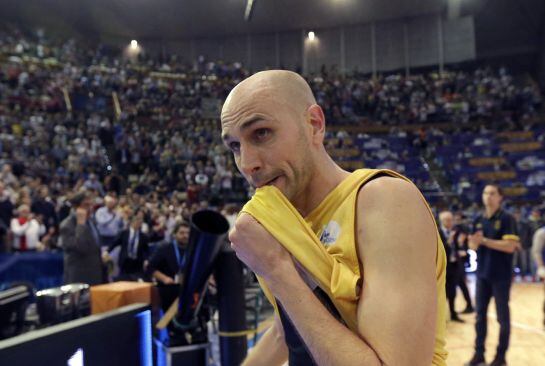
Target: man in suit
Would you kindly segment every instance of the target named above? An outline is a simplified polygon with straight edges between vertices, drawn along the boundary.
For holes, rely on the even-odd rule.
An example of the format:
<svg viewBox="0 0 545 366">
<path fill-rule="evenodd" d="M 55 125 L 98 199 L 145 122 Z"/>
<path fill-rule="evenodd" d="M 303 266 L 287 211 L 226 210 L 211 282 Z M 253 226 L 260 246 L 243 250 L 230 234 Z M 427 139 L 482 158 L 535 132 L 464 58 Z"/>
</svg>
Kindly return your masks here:
<svg viewBox="0 0 545 366">
<path fill-rule="evenodd" d="M 454 242 L 456 243 L 458 250 L 458 268 L 459 272 L 458 279 L 458 286 L 461 290 L 466 303 L 466 308 L 462 312 L 462 314 L 469 314 L 474 312 L 472 301 L 467 287 L 466 278 L 466 264 L 469 260 L 468 248 L 468 237 L 469 229 L 462 225 L 456 225 L 454 229 L 456 233 L 454 237 Z"/>
<path fill-rule="evenodd" d="M 458 315 L 454 308 L 456 293 L 456 288 L 459 282 L 460 271 L 459 267 L 461 264 L 459 257 L 458 247 L 456 241 L 455 242 L 456 232 L 454 226 L 454 221 L 452 213 L 449 211 L 444 211 L 439 214 L 440 229 L 439 232 L 445 248 L 447 259 L 446 284 L 446 290 L 451 316 L 451 321 L 459 322 L 463 323 L 464 322 Z"/>
<path fill-rule="evenodd" d="M 135 213 L 131 218 L 130 224 L 129 228 L 121 232 L 113 244 L 109 247 L 109 251 L 119 246 L 120 248 L 118 263 L 120 270 L 119 276 L 115 280 L 123 280 L 134 281 L 144 278 L 144 265 L 148 257 L 148 246 L 149 240 L 147 235 L 141 231 L 143 220 L 142 215 Z"/>
<path fill-rule="evenodd" d="M 64 251 L 64 283 L 86 283 L 90 285 L 96 285 L 104 282 L 99 235 L 92 218 L 91 211 L 92 203 L 90 198 L 86 192 L 77 193 L 71 200 L 72 208 L 72 213 L 60 224 L 60 238 L 61 246 Z"/>
<path fill-rule="evenodd" d="M 173 231 L 173 240 L 164 242 L 158 247 L 150 258 L 147 270 L 157 282 L 163 310 L 166 311 L 171 304 L 176 298 L 179 292 L 179 285 L 180 277 L 179 273 L 184 265 L 185 252 L 189 241 L 190 228 L 187 222 L 178 222 Z"/>
</svg>

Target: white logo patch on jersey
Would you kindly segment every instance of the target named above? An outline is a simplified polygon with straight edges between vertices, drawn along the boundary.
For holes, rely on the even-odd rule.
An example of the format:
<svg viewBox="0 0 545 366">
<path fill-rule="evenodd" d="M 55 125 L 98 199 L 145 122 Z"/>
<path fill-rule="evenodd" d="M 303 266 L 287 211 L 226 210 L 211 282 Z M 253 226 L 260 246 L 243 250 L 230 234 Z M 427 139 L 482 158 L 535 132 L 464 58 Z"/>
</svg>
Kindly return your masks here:
<svg viewBox="0 0 545 366">
<path fill-rule="evenodd" d="M 322 233 L 320 237 L 320 241 L 326 246 L 329 246 L 335 243 L 339 236 L 341 231 L 340 225 L 335 221 L 331 221 L 326 225 L 325 225 Z"/>
</svg>

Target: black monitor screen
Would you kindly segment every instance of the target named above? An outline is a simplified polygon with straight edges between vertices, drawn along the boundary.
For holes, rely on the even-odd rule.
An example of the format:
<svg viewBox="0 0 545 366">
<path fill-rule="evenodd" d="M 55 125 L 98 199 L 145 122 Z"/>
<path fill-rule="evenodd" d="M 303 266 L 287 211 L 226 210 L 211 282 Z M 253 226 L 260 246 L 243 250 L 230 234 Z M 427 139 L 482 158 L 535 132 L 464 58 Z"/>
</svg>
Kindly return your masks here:
<svg viewBox="0 0 545 366">
<path fill-rule="evenodd" d="M 151 314 L 148 306 L 139 304 L 129 306 L 103 314 L 94 315 L 21 335 L 0 342 L 0 364 L 5 365 L 15 365 L 20 366 L 33 365 L 65 365 L 72 366 L 117 365 L 152 366 Z"/>
</svg>

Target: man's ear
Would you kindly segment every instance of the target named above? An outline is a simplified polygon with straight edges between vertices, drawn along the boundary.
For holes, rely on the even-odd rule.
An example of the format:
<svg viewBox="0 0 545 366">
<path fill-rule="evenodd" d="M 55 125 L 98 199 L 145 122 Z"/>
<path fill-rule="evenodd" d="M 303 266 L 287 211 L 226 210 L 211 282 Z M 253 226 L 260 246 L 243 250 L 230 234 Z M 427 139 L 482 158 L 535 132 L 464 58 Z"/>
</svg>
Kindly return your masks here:
<svg viewBox="0 0 545 366">
<path fill-rule="evenodd" d="M 316 142 L 323 143 L 325 132 L 325 117 L 322 109 L 318 104 L 313 104 L 308 108 L 307 113 L 307 119 L 312 129 L 312 140 Z"/>
</svg>

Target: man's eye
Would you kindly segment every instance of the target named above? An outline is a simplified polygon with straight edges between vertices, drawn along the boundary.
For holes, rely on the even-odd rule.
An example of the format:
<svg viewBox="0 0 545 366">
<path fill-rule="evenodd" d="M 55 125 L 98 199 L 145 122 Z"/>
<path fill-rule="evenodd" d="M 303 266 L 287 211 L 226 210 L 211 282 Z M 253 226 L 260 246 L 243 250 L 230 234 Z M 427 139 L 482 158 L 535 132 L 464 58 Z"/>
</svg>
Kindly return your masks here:
<svg viewBox="0 0 545 366">
<path fill-rule="evenodd" d="M 238 142 L 231 142 L 230 144 L 229 142 L 229 147 L 231 150 L 231 151 L 235 153 L 239 151 L 240 149 L 240 143 Z"/>
<path fill-rule="evenodd" d="M 262 140 L 266 138 L 270 135 L 271 131 L 269 129 L 261 128 L 262 129 L 257 129 L 254 134 L 258 140 Z"/>
</svg>

